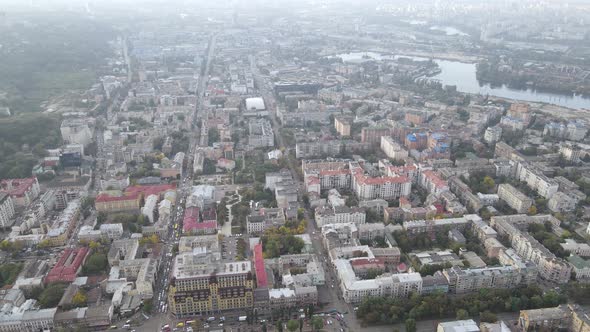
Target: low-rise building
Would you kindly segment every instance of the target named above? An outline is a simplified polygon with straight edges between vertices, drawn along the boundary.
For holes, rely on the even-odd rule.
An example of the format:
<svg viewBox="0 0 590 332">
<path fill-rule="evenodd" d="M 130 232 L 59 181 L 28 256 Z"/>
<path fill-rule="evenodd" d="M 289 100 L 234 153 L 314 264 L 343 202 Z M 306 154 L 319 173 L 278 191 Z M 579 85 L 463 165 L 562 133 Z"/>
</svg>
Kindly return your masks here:
<svg viewBox="0 0 590 332">
<path fill-rule="evenodd" d="M 547 203 L 547 207 L 554 212 L 571 212 L 575 210 L 578 202 L 578 199 L 565 193 L 561 191 L 558 191 L 551 197 Z"/>
<path fill-rule="evenodd" d="M 365 223 L 366 215 L 365 210 L 362 208 L 342 206 L 336 207 L 320 207 L 316 208 L 315 212 L 316 224 L 320 227 L 330 224 L 343 223 L 353 223 L 358 225 Z"/>
<path fill-rule="evenodd" d="M 489 267 L 469 269 L 464 269 L 457 266 L 452 268 L 443 270 L 443 274 L 446 278 L 449 284 L 449 292 L 460 294 L 477 291 L 483 288 L 514 288 L 527 283 L 526 273 L 511 266 Z"/>
<path fill-rule="evenodd" d="M 517 211 L 517 213 L 526 213 L 533 203 L 532 199 L 521 192 L 509 184 L 505 183 L 498 186 L 498 194 L 499 198 L 506 202 L 509 206 Z"/>
<path fill-rule="evenodd" d="M 81 270 L 89 251 L 89 249 L 85 247 L 74 249 L 66 248 L 55 265 L 49 272 L 43 281 L 47 284 L 55 282 L 73 282 L 77 275 Z"/>
<path fill-rule="evenodd" d="M 274 147 L 274 135 L 271 124 L 268 120 L 264 119 L 251 119 L 249 122 L 249 127 L 248 146 L 253 149 L 258 148 Z"/>
<path fill-rule="evenodd" d="M 252 211 L 252 213 L 246 217 L 246 227 L 248 234 L 261 234 L 267 229 L 271 227 L 279 227 L 285 224 L 286 219 L 282 208 L 262 208 L 257 210 Z"/>
<path fill-rule="evenodd" d="M 567 259 L 571 266 L 575 274 L 576 280 L 586 280 L 590 279 L 590 260 L 585 259 L 577 255 L 570 255 Z"/>
<path fill-rule="evenodd" d="M 442 322 L 438 324 L 436 332 L 479 332 L 480 330 L 477 324 L 474 320 L 470 319 L 468 320 L 461 320 L 446 322 Z"/>
<path fill-rule="evenodd" d="M 534 216 L 520 215 L 509 215 L 507 216 L 498 216 L 492 217 L 490 222 L 493 227 L 495 227 L 499 234 L 507 237 L 516 253 L 526 260 L 530 260 L 537 265 L 540 277 L 546 280 L 558 283 L 567 283 L 570 278 L 571 268 L 563 259 L 557 257 L 534 238 L 519 228 L 524 228 L 533 223 L 542 223 L 549 222 L 555 225 L 559 226 L 559 220 L 549 215 L 538 215 Z"/>
<path fill-rule="evenodd" d="M 20 207 L 25 207 L 29 205 L 38 197 L 40 193 L 40 189 L 38 181 L 36 177 L 30 177 L 32 178 L 14 179 L 5 179 L 0 181 L 0 193 L 8 194 L 11 198 L 14 205 Z"/>
</svg>

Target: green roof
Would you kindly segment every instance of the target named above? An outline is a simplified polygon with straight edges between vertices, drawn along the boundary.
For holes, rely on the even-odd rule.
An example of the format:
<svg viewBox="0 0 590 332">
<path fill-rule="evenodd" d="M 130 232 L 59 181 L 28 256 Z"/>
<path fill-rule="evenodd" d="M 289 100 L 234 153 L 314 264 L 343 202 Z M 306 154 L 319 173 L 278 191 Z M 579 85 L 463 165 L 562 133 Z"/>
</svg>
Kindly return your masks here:
<svg viewBox="0 0 590 332">
<path fill-rule="evenodd" d="M 577 269 L 590 268 L 590 260 L 586 260 L 577 255 L 572 255 L 566 259 Z"/>
</svg>

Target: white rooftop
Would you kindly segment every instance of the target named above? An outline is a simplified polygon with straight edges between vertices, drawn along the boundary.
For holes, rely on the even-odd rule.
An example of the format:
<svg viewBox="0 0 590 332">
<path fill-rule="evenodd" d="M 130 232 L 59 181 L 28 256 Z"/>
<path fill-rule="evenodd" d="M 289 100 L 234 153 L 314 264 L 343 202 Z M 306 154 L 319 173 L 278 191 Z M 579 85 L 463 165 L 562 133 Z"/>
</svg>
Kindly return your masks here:
<svg viewBox="0 0 590 332">
<path fill-rule="evenodd" d="M 462 320 L 447 322 L 439 323 L 437 331 L 440 332 L 479 332 L 480 330 L 478 326 L 474 320 L 470 319 L 471 320 Z"/>
<path fill-rule="evenodd" d="M 295 291 L 291 289 L 287 288 L 281 288 L 277 289 L 270 289 L 269 292 L 269 297 L 272 298 L 291 297 L 295 297 Z"/>
<path fill-rule="evenodd" d="M 263 98 L 257 97 L 253 98 L 247 98 L 245 102 L 246 102 L 246 109 L 249 110 L 254 110 L 252 109 L 259 110 L 264 110 L 266 109 L 265 104 Z"/>
</svg>

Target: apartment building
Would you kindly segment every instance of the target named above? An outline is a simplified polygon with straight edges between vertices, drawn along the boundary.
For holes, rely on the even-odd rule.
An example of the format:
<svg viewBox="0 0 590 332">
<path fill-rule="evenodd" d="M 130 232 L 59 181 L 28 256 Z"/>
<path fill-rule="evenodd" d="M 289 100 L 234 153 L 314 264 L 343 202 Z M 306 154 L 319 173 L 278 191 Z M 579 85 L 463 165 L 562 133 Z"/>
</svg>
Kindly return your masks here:
<svg viewBox="0 0 590 332">
<path fill-rule="evenodd" d="M 577 255 L 572 255 L 567 258 L 567 260 L 575 273 L 576 280 L 586 280 L 590 279 L 590 261 L 581 257 Z"/>
<path fill-rule="evenodd" d="M 406 230 L 409 236 L 414 236 L 423 233 L 427 233 L 433 236 L 438 233 L 442 232 L 446 232 L 452 229 L 455 229 L 461 231 L 465 230 L 470 224 L 477 220 L 482 220 L 478 215 L 464 215 L 463 217 L 457 218 L 451 218 L 432 220 L 412 220 L 403 222 L 403 229 Z"/>
<path fill-rule="evenodd" d="M 342 117 L 335 117 L 334 121 L 334 125 L 337 132 L 342 136 L 350 136 L 351 134 L 351 120 L 350 118 Z"/>
<path fill-rule="evenodd" d="M 583 257 L 590 257 L 590 245 L 586 243 L 579 243 L 573 239 L 565 239 L 565 242 L 560 244 L 561 247 L 569 252 L 574 255 L 577 255 Z"/>
<path fill-rule="evenodd" d="M 439 173 L 431 170 L 426 170 L 421 173 L 419 178 L 421 187 L 427 190 L 429 193 L 437 195 L 449 190 L 449 186 L 447 181 L 442 178 Z"/>
<path fill-rule="evenodd" d="M 409 152 L 405 149 L 390 136 L 381 136 L 381 144 L 380 146 L 382 151 L 390 158 L 396 160 L 403 160 L 408 158 Z"/>
<path fill-rule="evenodd" d="M 582 120 L 577 120 L 571 121 L 566 124 L 554 122 L 550 122 L 545 125 L 543 135 L 555 137 L 568 139 L 574 141 L 580 141 L 584 139 L 588 131 L 588 127 L 586 123 Z"/>
<path fill-rule="evenodd" d="M 79 200 L 71 201 L 66 208 L 50 225 L 45 225 L 47 230 L 46 239 L 51 246 L 62 246 L 66 244 L 70 237 L 71 233 L 75 227 L 80 217 L 80 210 L 81 204 Z"/>
<path fill-rule="evenodd" d="M 366 127 L 361 129 L 361 143 L 370 143 L 374 145 L 381 143 L 381 137 L 385 136 L 389 136 L 391 133 L 391 129 L 388 127 Z"/>
<path fill-rule="evenodd" d="M 296 158 L 305 158 L 328 157 L 336 157 L 343 153 L 356 153 L 365 152 L 371 150 L 373 146 L 373 143 L 363 142 L 359 142 L 352 140 L 331 140 L 327 141 L 301 142 L 296 143 Z"/>
<path fill-rule="evenodd" d="M 155 221 L 154 216 L 155 218 L 154 212 L 156 208 L 159 198 L 157 195 L 150 195 L 145 198 L 145 202 L 144 205 L 141 210 L 142 215 L 143 215 L 147 218 L 149 222 L 153 224 Z"/>
<path fill-rule="evenodd" d="M 413 293 L 421 293 L 422 289 L 422 278 L 419 273 L 384 274 L 374 279 L 367 279 L 363 280 L 358 277 L 352 265 L 353 260 L 343 259 L 337 259 L 332 261 L 335 268 L 344 301 L 347 303 L 359 303 L 364 299 L 368 297 L 375 297 L 384 296 L 398 298 L 407 298 Z"/>
<path fill-rule="evenodd" d="M 547 207 L 554 212 L 571 212 L 575 210 L 579 200 L 575 197 L 567 194 L 561 191 L 558 191 L 551 197 L 547 203 Z"/>
<path fill-rule="evenodd" d="M 364 174 L 363 170 L 359 167 L 352 170 L 352 189 L 360 200 L 368 200 L 380 198 L 386 200 L 390 200 L 410 195 L 411 190 L 411 180 L 405 176 L 389 177 L 372 177 Z"/>
<path fill-rule="evenodd" d="M 546 280 L 558 283 L 568 283 L 571 273 L 571 267 L 562 259 L 558 258 L 540 243 L 530 235 L 520 229 L 525 229 L 530 223 L 544 223 L 547 221 L 559 225 L 559 221 L 550 215 L 533 216 L 519 215 L 513 215 L 509 216 L 499 216 L 491 218 L 491 225 L 496 228 L 499 234 L 508 237 L 515 252 L 524 259 L 531 261 L 538 266 L 539 276 Z"/>
<path fill-rule="evenodd" d="M 413 150 L 422 150 L 427 148 L 428 142 L 428 134 L 423 132 L 418 132 L 420 133 L 412 133 L 405 136 L 404 144 L 408 149 Z"/>
<path fill-rule="evenodd" d="M 443 274 L 446 278 L 449 284 L 449 291 L 452 293 L 461 294 L 473 292 L 477 291 L 483 288 L 514 288 L 526 283 L 527 280 L 521 271 L 511 266 L 489 267 L 470 269 L 463 269 L 456 266 L 449 269 L 443 270 Z"/>
<path fill-rule="evenodd" d="M 29 205 L 38 197 L 40 193 L 40 189 L 39 184 L 36 177 L 30 177 L 32 178 L 14 179 L 5 179 L 0 181 L 0 193 L 8 194 L 11 198 L 14 206 L 19 207 L 25 207 Z"/>
<path fill-rule="evenodd" d="M 286 180 L 291 180 L 292 178 L 290 171 L 287 169 L 283 169 L 278 172 L 270 172 L 265 174 L 265 184 L 264 188 L 267 189 L 274 191 L 276 186 L 276 183 Z"/>
<path fill-rule="evenodd" d="M 407 111 L 405 114 L 405 121 L 418 125 L 422 124 L 427 121 L 428 115 L 426 112 L 415 110 L 417 111 Z"/>
<path fill-rule="evenodd" d="M 168 299 L 169 307 L 172 314 L 177 318 L 220 313 L 229 310 L 245 310 L 253 306 L 254 273 L 250 261 L 240 261 L 223 263 L 212 259 L 195 256 L 191 253 L 179 254 L 175 259 Z"/>
<path fill-rule="evenodd" d="M 537 167 L 530 163 L 522 162 L 518 162 L 516 168 L 516 177 L 519 181 L 524 182 L 532 189 L 536 191 L 541 196 L 549 200 L 558 190 L 559 184 L 554 180 L 549 178 Z"/>
<path fill-rule="evenodd" d="M 554 308 L 547 308 L 527 310 L 521 310 L 518 322 L 517 331 L 523 332 L 530 331 L 539 331 L 543 330 L 550 331 L 566 330 L 577 331 L 586 331 L 590 330 L 590 327 L 586 324 L 586 330 L 582 329 L 578 329 L 572 330 L 571 328 L 572 313 L 565 305 L 561 305 Z"/>
<path fill-rule="evenodd" d="M 140 209 L 140 194 L 124 195 L 121 193 L 113 195 L 106 193 L 100 193 L 95 200 L 95 207 L 98 212 L 104 212 L 111 213 L 115 212 L 136 211 Z"/>
<path fill-rule="evenodd" d="M 493 144 L 499 141 L 500 141 L 502 134 L 502 127 L 498 126 L 493 126 L 495 127 L 488 127 L 485 132 L 484 135 L 484 141 L 488 143 L 489 144 Z"/>
<path fill-rule="evenodd" d="M 351 188 L 352 176 L 350 169 L 338 169 L 336 170 L 321 170 L 318 175 L 321 190 L 336 189 L 346 189 Z"/>
<path fill-rule="evenodd" d="M 285 216 L 282 208 L 262 208 L 261 209 L 255 210 L 246 218 L 247 225 L 246 229 L 247 229 L 248 234 L 261 234 L 267 229 L 271 227 L 279 227 L 285 224 Z"/>
<path fill-rule="evenodd" d="M 366 214 L 364 208 L 341 206 L 336 207 L 320 207 L 316 208 L 315 212 L 316 224 L 320 227 L 330 224 L 349 223 L 360 224 L 364 224 L 366 219 Z"/>
<path fill-rule="evenodd" d="M 6 193 L 0 191 L 0 228 L 6 228 L 11 227 L 14 222 L 12 219 L 15 213 L 14 205 L 10 196 Z"/>
<path fill-rule="evenodd" d="M 53 329 L 54 325 L 54 320 L 56 316 L 57 308 L 40 309 L 40 307 L 36 300 L 32 299 L 29 299 L 19 306 L 9 304 L 5 304 L 0 310 L 0 331 L 4 332 L 37 331 L 43 331 Z"/>
<path fill-rule="evenodd" d="M 358 229 L 358 236 L 360 240 L 366 240 L 370 241 L 378 237 L 385 238 L 385 225 L 382 223 L 365 223 L 357 225 Z"/>
<path fill-rule="evenodd" d="M 533 203 L 533 200 L 511 185 L 506 183 L 498 185 L 498 195 L 501 200 L 505 201 L 508 205 L 519 213 L 526 213 Z"/>
<path fill-rule="evenodd" d="M 264 119 L 251 119 L 249 122 L 249 129 L 248 144 L 249 148 L 253 149 L 257 148 L 274 147 L 274 135 L 271 124 L 268 120 Z"/>
<path fill-rule="evenodd" d="M 570 144 L 564 144 L 560 146 L 559 152 L 562 157 L 566 160 L 574 163 L 578 163 L 580 162 L 583 155 L 582 149 L 576 145 Z"/>
</svg>

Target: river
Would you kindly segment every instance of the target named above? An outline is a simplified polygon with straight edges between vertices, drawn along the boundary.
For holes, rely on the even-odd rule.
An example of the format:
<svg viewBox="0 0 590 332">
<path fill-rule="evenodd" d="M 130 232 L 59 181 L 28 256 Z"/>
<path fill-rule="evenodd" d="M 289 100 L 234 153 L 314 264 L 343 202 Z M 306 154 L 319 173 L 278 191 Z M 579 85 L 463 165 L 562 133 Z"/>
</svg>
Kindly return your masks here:
<svg viewBox="0 0 590 332">
<path fill-rule="evenodd" d="M 435 59 L 435 61 L 439 66 L 441 73 L 431 78 L 439 80 L 444 85 L 456 85 L 458 91 L 470 93 L 486 95 L 532 102 L 539 102 L 553 104 L 574 109 L 590 109 L 590 98 L 586 98 L 579 95 L 570 95 L 557 93 L 541 92 L 530 89 L 525 90 L 515 89 L 511 89 L 504 85 L 500 87 L 495 86 L 493 87 L 488 84 L 480 84 L 476 77 L 476 65 L 473 63 L 465 63 L 454 61 Z"/>
<path fill-rule="evenodd" d="M 579 95 L 570 95 L 558 93 L 541 92 L 531 89 L 524 90 L 508 88 L 507 86 L 492 86 L 488 84 L 480 84 L 476 77 L 476 64 L 454 61 L 438 59 L 434 59 L 441 69 L 441 73 L 431 78 L 439 80 L 444 85 L 456 85 L 458 91 L 469 93 L 487 95 L 504 98 L 533 102 L 547 103 L 574 109 L 590 109 L 590 99 Z M 350 52 L 352 53 L 339 54 L 334 56 L 342 58 L 344 62 L 350 62 L 357 63 L 370 59 L 379 60 L 396 59 L 404 55 L 396 55 L 396 56 L 374 52 Z M 406 56 L 409 58 L 420 60 L 428 60 L 422 57 Z"/>
</svg>

